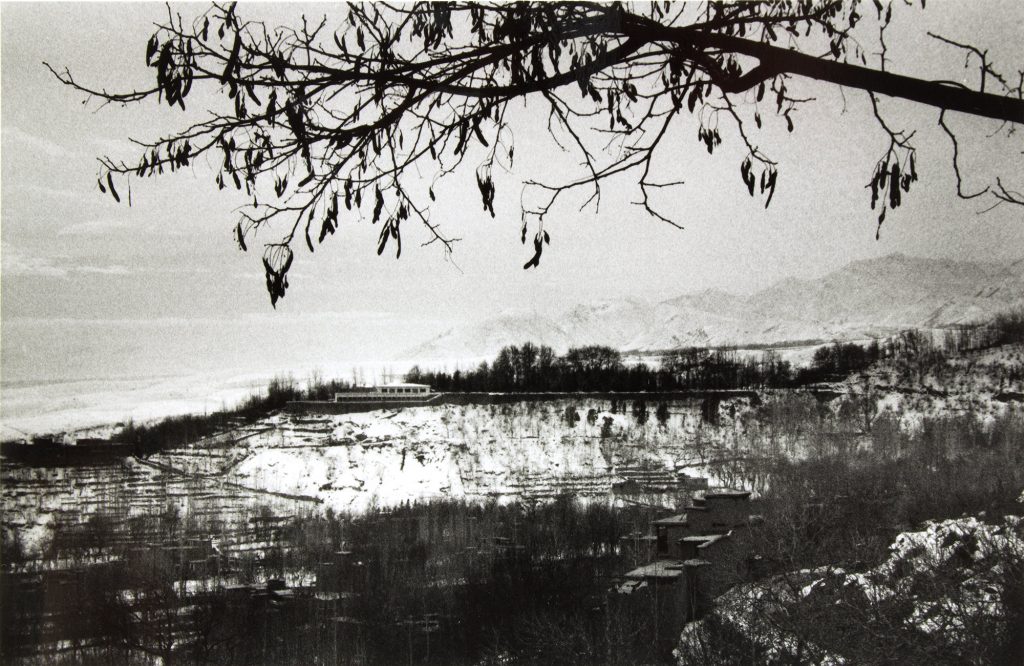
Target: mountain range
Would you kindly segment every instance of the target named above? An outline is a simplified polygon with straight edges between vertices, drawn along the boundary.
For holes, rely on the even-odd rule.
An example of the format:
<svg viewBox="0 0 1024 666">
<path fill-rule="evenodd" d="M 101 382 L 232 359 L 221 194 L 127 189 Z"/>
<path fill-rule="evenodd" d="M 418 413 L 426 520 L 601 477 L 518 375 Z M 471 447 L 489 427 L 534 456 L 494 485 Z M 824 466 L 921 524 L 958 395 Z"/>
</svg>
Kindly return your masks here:
<svg viewBox="0 0 1024 666">
<path fill-rule="evenodd" d="M 861 339 L 883 336 L 905 328 L 932 329 L 984 320 L 999 312 L 1024 305 L 1024 259 L 1005 263 L 910 257 L 899 254 L 853 262 L 818 279 L 787 278 L 745 297 L 714 288 L 653 303 L 627 298 L 578 305 L 556 318 L 528 312 L 508 312 L 448 331 L 402 354 L 406 360 L 468 359 L 493 356 L 505 345 L 530 341 L 551 346 L 559 353 L 570 347 L 591 344 L 608 345 L 624 351 L 659 351 L 686 346 L 753 345 L 783 345 L 801 342 Z"/>
</svg>

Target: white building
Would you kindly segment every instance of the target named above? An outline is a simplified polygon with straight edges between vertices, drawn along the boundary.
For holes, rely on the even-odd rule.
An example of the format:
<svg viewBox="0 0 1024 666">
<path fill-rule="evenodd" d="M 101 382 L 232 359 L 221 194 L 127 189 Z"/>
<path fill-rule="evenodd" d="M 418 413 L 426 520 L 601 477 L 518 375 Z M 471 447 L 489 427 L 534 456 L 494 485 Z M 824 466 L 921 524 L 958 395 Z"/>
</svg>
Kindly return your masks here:
<svg viewBox="0 0 1024 666">
<path fill-rule="evenodd" d="M 423 400 L 434 396 L 429 385 L 410 383 L 390 383 L 382 385 L 369 387 L 355 387 L 351 390 L 335 393 L 335 402 L 354 401 L 382 401 Z"/>
</svg>

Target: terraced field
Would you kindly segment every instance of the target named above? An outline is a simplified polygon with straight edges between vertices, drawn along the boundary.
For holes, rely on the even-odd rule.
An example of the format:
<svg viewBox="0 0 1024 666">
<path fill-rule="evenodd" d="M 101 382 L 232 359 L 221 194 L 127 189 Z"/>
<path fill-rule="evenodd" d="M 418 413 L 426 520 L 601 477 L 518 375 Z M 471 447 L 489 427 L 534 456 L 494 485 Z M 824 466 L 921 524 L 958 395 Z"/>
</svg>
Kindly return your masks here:
<svg viewBox="0 0 1024 666">
<path fill-rule="evenodd" d="M 214 590 L 247 589 L 250 597 L 271 584 L 312 595 L 324 570 L 322 564 L 298 559 L 292 544 L 295 520 L 326 513 L 357 515 L 373 507 L 397 506 L 405 502 L 445 499 L 535 503 L 563 496 L 599 500 L 617 499 L 629 504 L 670 506 L 699 468 L 708 452 L 708 433 L 714 431 L 713 448 L 725 451 L 741 426 L 730 420 L 728 406 L 721 407 L 726 424 L 699 432 L 700 404 L 673 404 L 666 422 L 599 405 L 555 401 L 544 403 L 426 407 L 330 416 L 281 414 L 142 459 L 132 456 L 71 465 L 2 461 L 3 595 L 5 602 L 4 659 L 61 653 L 104 638 L 104 631 L 71 612 L 77 603 L 53 604 L 54 595 L 87 588 L 97 576 L 118 576 L 150 566 L 163 569 L 175 584 L 178 642 L 190 640 L 184 616 Z M 569 407 L 576 409 L 579 419 L 565 418 Z M 127 588 L 122 593 L 133 599 L 140 593 Z M 693 448 L 703 436 L 704 449 Z"/>
<path fill-rule="evenodd" d="M 357 511 L 376 505 L 393 505 L 407 501 L 443 498 L 538 500 L 568 494 L 580 497 L 605 497 L 616 487 L 658 493 L 676 488 L 683 468 L 698 472 L 701 463 L 734 445 L 741 431 L 735 405 L 722 405 L 723 423 L 719 428 L 700 428 L 700 404 L 675 404 L 665 423 L 627 413 L 611 413 L 606 405 L 563 402 L 427 407 L 333 416 L 281 415 L 267 421 L 264 431 L 235 440 L 230 446 L 211 453 L 193 447 L 152 457 L 150 461 L 184 472 L 218 478 L 226 483 L 303 498 L 314 498 L 338 512 Z M 570 426 L 564 414 L 570 406 L 581 417 Z"/>
</svg>

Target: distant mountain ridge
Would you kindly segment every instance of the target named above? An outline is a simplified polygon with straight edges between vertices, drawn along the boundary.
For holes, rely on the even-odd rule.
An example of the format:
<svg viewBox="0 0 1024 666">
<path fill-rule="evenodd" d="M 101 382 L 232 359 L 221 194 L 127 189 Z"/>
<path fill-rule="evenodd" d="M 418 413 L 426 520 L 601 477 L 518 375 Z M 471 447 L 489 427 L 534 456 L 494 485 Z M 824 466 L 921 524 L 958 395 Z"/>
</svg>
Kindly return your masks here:
<svg viewBox="0 0 1024 666">
<path fill-rule="evenodd" d="M 786 278 L 749 296 L 738 296 L 715 288 L 654 303 L 625 298 L 578 305 L 557 318 L 526 312 L 508 312 L 465 327 L 451 330 L 402 354 L 405 360 L 465 359 L 494 356 L 502 346 L 530 341 L 560 350 L 587 344 L 604 344 L 626 351 L 655 351 L 685 346 L 760 345 L 812 340 L 855 339 L 885 335 L 906 328 L 937 328 L 983 320 L 1003 310 L 1024 305 L 1024 259 L 1008 263 L 919 258 L 894 253 L 885 257 L 855 261 L 819 279 Z"/>
</svg>

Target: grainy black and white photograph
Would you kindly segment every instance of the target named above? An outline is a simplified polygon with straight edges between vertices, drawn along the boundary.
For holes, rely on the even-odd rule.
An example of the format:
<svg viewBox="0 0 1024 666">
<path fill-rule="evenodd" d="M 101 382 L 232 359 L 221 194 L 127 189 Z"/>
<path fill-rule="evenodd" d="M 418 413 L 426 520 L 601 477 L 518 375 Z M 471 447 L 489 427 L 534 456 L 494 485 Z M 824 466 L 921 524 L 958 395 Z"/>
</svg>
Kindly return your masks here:
<svg viewBox="0 0 1024 666">
<path fill-rule="evenodd" d="M 1010 0 L 755 0 L 747 2 L 122 2 L 2 2 L 0 25 L 0 664 L 16 666 L 378 666 L 1024 664 L 1024 4 Z"/>
</svg>

